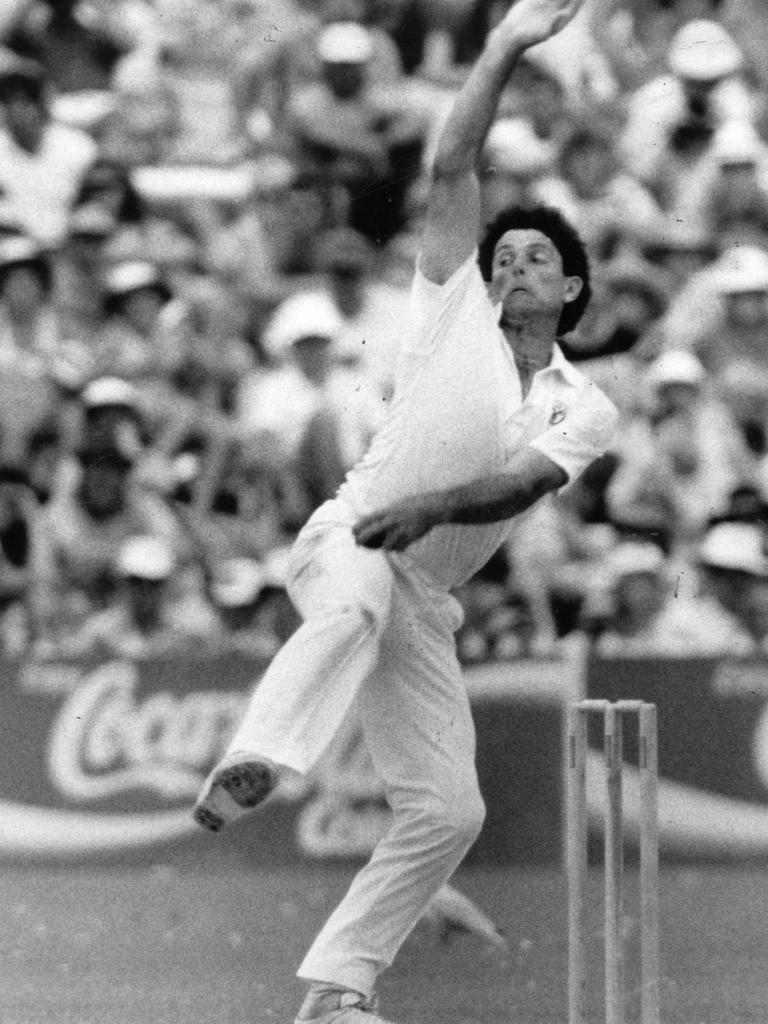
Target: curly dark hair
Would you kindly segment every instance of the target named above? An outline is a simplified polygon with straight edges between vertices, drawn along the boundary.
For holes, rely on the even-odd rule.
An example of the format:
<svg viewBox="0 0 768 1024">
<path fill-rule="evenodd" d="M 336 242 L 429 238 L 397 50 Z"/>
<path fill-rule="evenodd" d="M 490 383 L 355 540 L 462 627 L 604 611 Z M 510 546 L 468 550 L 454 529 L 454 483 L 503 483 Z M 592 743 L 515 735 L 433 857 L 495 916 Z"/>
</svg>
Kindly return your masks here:
<svg viewBox="0 0 768 1024">
<path fill-rule="evenodd" d="M 566 334 L 576 327 L 590 300 L 591 294 L 589 262 L 584 244 L 576 231 L 558 210 L 542 204 L 530 207 L 512 207 L 502 211 L 486 228 L 484 236 L 479 245 L 478 261 L 483 279 L 491 281 L 494 250 L 499 240 L 508 230 L 538 230 L 552 241 L 561 256 L 564 274 L 581 278 L 583 286 L 577 298 L 564 305 L 557 328 L 558 335 Z"/>
</svg>

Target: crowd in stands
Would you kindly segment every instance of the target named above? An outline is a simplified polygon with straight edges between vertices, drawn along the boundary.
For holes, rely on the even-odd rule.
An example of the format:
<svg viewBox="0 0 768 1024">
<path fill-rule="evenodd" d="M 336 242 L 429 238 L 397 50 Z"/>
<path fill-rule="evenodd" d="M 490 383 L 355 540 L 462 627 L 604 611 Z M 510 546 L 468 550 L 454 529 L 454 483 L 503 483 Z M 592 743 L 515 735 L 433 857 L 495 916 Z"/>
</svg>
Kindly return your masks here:
<svg viewBox="0 0 768 1024">
<path fill-rule="evenodd" d="M 388 412 L 428 189 L 431 149 L 453 96 L 506 4 L 488 0 L 5 0 L 0 13 L 0 657 L 152 656 L 226 649 L 270 656 L 297 623 L 284 589 L 288 548 L 310 511 L 334 492 Z M 615 444 L 578 482 L 521 519 L 505 548 L 462 591 L 461 656 L 468 664 L 590 644 L 605 654 L 751 654 L 768 650 L 768 61 L 768 12 L 762 0 L 589 0 L 563 34 L 528 53 L 510 82 L 480 168 L 485 219 L 510 202 L 555 204 L 574 222 L 591 253 L 593 300 L 581 325 L 562 340 L 565 353 L 609 394 L 621 412 Z"/>
</svg>

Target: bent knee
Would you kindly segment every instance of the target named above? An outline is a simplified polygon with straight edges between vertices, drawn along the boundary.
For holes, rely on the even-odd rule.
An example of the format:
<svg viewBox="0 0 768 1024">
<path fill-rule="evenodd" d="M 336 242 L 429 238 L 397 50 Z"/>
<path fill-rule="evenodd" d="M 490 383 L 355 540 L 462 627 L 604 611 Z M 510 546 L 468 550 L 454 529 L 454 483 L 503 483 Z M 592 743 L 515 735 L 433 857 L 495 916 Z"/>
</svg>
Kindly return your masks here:
<svg viewBox="0 0 768 1024">
<path fill-rule="evenodd" d="M 471 845 L 479 835 L 483 825 L 486 811 L 484 801 L 477 789 L 466 789 L 448 794 L 443 798 L 431 800 L 428 806 L 424 808 L 424 814 L 429 823 L 430 829 L 445 836 L 458 845 Z"/>
</svg>

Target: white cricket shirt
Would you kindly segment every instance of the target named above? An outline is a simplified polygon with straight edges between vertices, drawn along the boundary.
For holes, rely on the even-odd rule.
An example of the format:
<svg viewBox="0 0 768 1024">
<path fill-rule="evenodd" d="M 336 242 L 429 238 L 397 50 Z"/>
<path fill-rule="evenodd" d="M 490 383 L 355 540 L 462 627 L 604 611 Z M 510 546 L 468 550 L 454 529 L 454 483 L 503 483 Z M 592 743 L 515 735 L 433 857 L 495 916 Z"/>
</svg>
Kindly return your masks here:
<svg viewBox="0 0 768 1024">
<path fill-rule="evenodd" d="M 499 325 L 500 308 L 491 302 L 474 253 L 442 286 L 428 281 L 417 268 L 412 289 L 411 319 L 401 345 L 395 392 L 390 413 L 363 460 L 350 471 L 338 494 L 360 516 L 407 497 L 466 484 L 506 470 L 511 455 L 527 444 L 535 447 L 564 470 L 572 482 L 590 462 L 607 450 L 618 417 L 614 406 L 601 391 L 567 362 L 556 345 L 550 365 L 535 374 L 525 402 L 512 352 Z M 479 525 L 440 525 L 409 547 L 402 557 L 439 587 L 454 588 L 469 579 L 499 547 L 512 526 L 509 520 Z"/>
</svg>

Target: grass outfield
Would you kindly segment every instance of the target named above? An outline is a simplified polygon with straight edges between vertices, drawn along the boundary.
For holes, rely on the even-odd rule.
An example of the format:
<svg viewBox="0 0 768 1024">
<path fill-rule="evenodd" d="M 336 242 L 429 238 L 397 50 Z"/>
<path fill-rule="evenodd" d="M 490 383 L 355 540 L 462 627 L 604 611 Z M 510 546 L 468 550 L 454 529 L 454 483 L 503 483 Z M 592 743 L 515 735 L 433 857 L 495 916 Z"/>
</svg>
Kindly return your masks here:
<svg viewBox="0 0 768 1024">
<path fill-rule="evenodd" d="M 350 871 L 326 868 L 215 872 L 158 868 L 81 870 L 13 869 L 0 867 L 0 1021 L 4 1024 L 268 1024 L 292 1021 L 303 990 L 292 974 L 312 936 L 345 889 Z M 472 870 L 459 873 L 456 885 L 492 912 L 511 940 L 508 956 L 492 952 L 469 936 L 459 935 L 447 942 L 421 924 L 380 986 L 383 1012 L 404 1024 L 558 1024 L 565 1022 L 565 889 L 557 870 Z M 662 874 L 662 1024 L 765 1024 L 768 1019 L 768 899 L 766 870 L 752 867 L 733 869 L 665 869 Z M 629 871 L 625 929 L 628 953 L 636 952 L 633 874 Z M 599 973 L 599 874 L 595 872 L 593 956 Z M 627 1021 L 636 1020 L 635 979 L 630 970 Z M 600 979 L 596 976 L 592 1022 L 600 1020 Z"/>
</svg>

